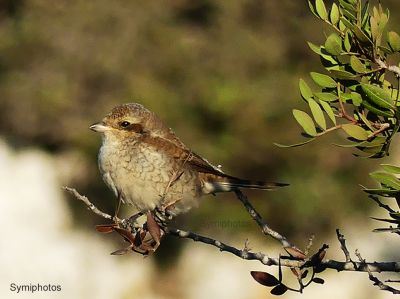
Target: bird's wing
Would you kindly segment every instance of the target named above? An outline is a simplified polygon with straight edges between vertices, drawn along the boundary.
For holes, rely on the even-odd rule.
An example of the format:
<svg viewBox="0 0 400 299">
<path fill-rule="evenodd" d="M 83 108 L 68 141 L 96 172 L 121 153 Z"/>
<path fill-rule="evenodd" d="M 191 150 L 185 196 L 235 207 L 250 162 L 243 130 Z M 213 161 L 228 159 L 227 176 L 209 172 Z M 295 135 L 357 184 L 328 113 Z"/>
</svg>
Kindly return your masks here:
<svg viewBox="0 0 400 299">
<path fill-rule="evenodd" d="M 175 159 L 182 161 L 182 163 L 188 165 L 194 169 L 200 172 L 225 177 L 230 177 L 217 167 L 213 165 L 205 159 L 193 152 L 188 148 L 178 139 L 179 143 L 174 140 L 170 140 L 160 136 L 144 135 L 142 141 L 150 145 L 155 147 L 159 150 L 164 152 Z"/>
</svg>

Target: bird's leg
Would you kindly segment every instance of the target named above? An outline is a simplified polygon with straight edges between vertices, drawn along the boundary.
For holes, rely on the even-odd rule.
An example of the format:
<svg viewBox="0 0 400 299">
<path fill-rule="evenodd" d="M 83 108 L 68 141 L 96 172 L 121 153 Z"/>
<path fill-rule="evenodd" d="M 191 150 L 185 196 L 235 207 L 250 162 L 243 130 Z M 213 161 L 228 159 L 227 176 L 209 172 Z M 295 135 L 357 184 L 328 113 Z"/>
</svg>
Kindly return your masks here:
<svg viewBox="0 0 400 299">
<path fill-rule="evenodd" d="M 144 213 L 143 212 L 139 212 L 133 215 L 128 218 L 129 223 L 133 224 L 134 223 L 135 223 L 138 218 L 144 215 Z"/>
<path fill-rule="evenodd" d="M 120 209 L 122 198 L 121 194 L 119 191 L 117 197 L 116 202 L 117 200 L 116 205 L 114 216 L 114 219 L 118 217 L 118 214 Z"/>
</svg>

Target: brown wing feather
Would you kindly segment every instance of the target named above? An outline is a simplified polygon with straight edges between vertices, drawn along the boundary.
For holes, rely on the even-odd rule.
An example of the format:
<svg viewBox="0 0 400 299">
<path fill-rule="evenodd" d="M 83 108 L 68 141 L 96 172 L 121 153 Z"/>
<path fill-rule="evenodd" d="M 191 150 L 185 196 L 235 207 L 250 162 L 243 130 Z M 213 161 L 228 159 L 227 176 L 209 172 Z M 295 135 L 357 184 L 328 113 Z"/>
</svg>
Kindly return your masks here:
<svg viewBox="0 0 400 299">
<path fill-rule="evenodd" d="M 142 136 L 142 141 L 150 145 L 154 146 L 158 149 L 163 151 L 176 159 L 186 163 L 199 172 L 211 174 L 218 176 L 225 177 L 231 177 L 227 175 L 218 168 L 214 166 L 205 159 L 193 152 L 189 149 L 178 139 L 172 141 L 159 136 L 154 136 L 146 134 Z"/>
<path fill-rule="evenodd" d="M 143 137 L 142 142 L 146 142 L 148 144 L 153 146 L 169 155 L 187 165 L 193 169 L 199 172 L 199 178 L 204 181 L 211 183 L 212 187 L 208 190 L 202 190 L 207 193 L 222 192 L 230 191 L 241 188 L 248 188 L 268 190 L 274 189 L 280 187 L 286 186 L 288 184 L 281 183 L 257 181 L 247 180 L 234 177 L 226 174 L 216 167 L 200 156 L 192 152 L 182 143 L 178 144 L 174 142 L 159 136 L 153 136 L 146 134 Z"/>
</svg>

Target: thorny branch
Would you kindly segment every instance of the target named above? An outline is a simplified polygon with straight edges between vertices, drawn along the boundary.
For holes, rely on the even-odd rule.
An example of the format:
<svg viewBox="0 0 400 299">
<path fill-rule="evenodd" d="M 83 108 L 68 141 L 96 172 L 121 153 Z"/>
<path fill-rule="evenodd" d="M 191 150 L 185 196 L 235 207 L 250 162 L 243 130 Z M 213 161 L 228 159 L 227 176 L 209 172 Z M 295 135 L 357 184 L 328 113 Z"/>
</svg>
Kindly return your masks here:
<svg viewBox="0 0 400 299">
<path fill-rule="evenodd" d="M 262 252 L 252 252 L 246 247 L 242 250 L 214 239 L 191 232 L 173 228 L 165 227 L 165 233 L 176 237 L 189 239 L 216 247 L 222 252 L 228 252 L 244 260 L 257 260 L 261 263 L 268 266 L 277 266 L 293 268 L 300 268 L 318 266 L 321 271 L 328 269 L 333 269 L 339 271 L 349 271 L 366 272 L 370 273 L 375 272 L 400 272 L 400 262 L 366 262 L 365 260 L 359 261 L 339 261 L 326 259 L 320 260 L 318 265 L 314 264 L 315 257 L 320 255 L 321 252 L 327 249 L 327 245 L 325 245 L 315 254 L 309 258 L 302 260 L 294 259 L 287 257 L 273 258 Z M 281 242 L 283 246 L 291 244 L 283 236 L 269 228 L 258 213 L 242 193 L 238 192 L 237 194 L 240 200 L 241 200 L 252 217 L 262 228 L 265 234 L 272 236 Z M 81 201 L 95 214 L 103 218 L 111 220 L 126 227 L 130 220 L 129 218 L 125 219 L 114 217 L 98 209 L 87 197 L 80 194 L 73 188 L 67 187 L 62 188 L 73 195 L 76 199 Z M 344 236 L 337 232 L 340 236 L 339 241 L 348 253 L 344 240 Z"/>
</svg>

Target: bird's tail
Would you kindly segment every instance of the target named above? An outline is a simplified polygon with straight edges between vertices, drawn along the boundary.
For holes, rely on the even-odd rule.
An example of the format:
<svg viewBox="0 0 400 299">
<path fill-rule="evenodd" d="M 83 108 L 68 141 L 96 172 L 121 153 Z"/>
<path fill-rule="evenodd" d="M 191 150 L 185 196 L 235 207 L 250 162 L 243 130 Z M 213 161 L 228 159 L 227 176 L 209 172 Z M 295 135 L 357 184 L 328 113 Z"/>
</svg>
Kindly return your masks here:
<svg viewBox="0 0 400 299">
<path fill-rule="evenodd" d="M 273 190 L 280 187 L 288 186 L 290 184 L 273 182 L 256 181 L 236 178 L 234 177 L 226 177 L 221 180 L 217 180 L 213 182 L 214 192 L 224 192 L 233 191 L 242 188 L 256 189 L 267 190 Z"/>
</svg>

